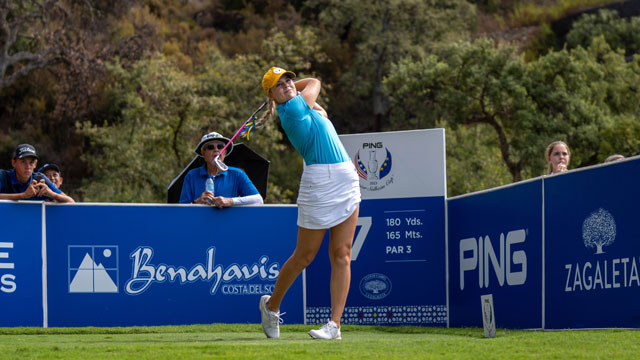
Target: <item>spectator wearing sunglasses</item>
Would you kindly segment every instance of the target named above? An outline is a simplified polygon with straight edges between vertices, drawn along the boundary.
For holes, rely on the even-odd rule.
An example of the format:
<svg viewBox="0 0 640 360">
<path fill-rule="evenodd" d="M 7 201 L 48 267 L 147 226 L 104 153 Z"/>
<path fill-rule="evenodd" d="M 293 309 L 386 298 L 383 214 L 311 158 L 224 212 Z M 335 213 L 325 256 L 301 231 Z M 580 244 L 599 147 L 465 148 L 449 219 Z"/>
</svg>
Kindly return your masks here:
<svg viewBox="0 0 640 360">
<path fill-rule="evenodd" d="M 257 189 L 248 177 L 245 172 L 240 169 L 229 166 L 227 171 L 222 172 L 216 166 L 213 161 L 217 155 L 220 155 L 219 160 L 224 161 L 225 157 L 233 151 L 233 143 L 227 138 L 216 132 L 212 132 L 203 136 L 194 152 L 205 160 L 201 167 L 189 171 L 185 177 L 181 192 L 180 203 L 189 203 L 209 205 L 219 208 L 230 207 L 236 205 L 255 205 L 262 204 L 263 200 Z M 211 177 L 214 182 L 214 193 L 206 190 L 206 182 Z M 228 147 L 224 149 L 228 142 Z"/>
</svg>

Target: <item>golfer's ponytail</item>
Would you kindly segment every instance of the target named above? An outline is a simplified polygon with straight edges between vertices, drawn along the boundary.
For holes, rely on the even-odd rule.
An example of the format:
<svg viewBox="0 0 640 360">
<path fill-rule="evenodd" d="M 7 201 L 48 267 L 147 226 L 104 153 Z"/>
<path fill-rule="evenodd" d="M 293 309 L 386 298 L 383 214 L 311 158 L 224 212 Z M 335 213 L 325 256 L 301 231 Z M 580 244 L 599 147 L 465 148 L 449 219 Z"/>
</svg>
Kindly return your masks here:
<svg viewBox="0 0 640 360">
<path fill-rule="evenodd" d="M 267 108 L 266 112 L 257 120 L 255 124 L 256 128 L 260 128 L 260 127 L 264 126 L 264 124 L 272 118 L 276 118 L 278 116 L 276 108 L 276 103 L 271 97 L 268 101 Z"/>
</svg>

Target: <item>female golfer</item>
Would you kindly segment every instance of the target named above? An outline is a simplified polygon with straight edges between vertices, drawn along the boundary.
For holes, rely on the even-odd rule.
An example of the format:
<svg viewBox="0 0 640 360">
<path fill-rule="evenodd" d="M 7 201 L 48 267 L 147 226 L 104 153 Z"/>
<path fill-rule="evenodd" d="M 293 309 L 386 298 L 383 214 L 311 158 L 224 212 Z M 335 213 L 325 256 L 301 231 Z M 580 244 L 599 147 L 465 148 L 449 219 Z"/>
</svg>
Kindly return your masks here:
<svg viewBox="0 0 640 360">
<path fill-rule="evenodd" d="M 360 199 L 359 181 L 355 168 L 349 157 L 325 111 L 316 103 L 321 87 L 320 81 L 313 78 L 306 78 L 294 82 L 295 73 L 273 66 L 263 77 L 262 86 L 269 99 L 269 107 L 265 115 L 256 123 L 257 127 L 272 117 L 279 117 L 283 128 L 290 141 L 304 159 L 305 165 L 301 179 L 298 200 L 298 231 L 296 249 L 282 267 L 271 296 L 265 294 L 260 301 L 262 328 L 268 338 L 279 338 L 280 305 L 285 293 L 297 277 L 312 261 L 321 245 L 326 229 L 330 229 L 329 255 L 331 266 L 330 289 L 332 314 L 328 323 L 318 330 L 311 330 L 308 335 L 317 339 L 341 339 L 340 322 L 350 285 L 350 267 L 352 243 L 357 222 Z"/>
</svg>

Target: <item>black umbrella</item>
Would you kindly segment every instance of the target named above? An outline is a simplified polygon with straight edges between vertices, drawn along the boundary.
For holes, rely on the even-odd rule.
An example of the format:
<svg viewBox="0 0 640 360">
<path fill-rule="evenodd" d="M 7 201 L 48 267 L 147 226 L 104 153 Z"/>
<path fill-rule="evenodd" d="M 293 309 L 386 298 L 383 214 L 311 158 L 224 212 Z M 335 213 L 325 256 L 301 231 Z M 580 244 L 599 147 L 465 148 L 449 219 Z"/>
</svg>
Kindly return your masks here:
<svg viewBox="0 0 640 360">
<path fill-rule="evenodd" d="M 233 147 L 233 151 L 229 156 L 225 158 L 225 164 L 242 169 L 256 187 L 263 199 L 266 199 L 270 162 L 255 152 L 243 143 L 236 143 Z M 173 179 L 168 188 L 168 203 L 178 203 L 179 201 L 183 182 L 186 175 L 190 170 L 200 167 L 204 164 L 204 159 L 196 155 L 187 166 L 177 177 Z"/>
</svg>

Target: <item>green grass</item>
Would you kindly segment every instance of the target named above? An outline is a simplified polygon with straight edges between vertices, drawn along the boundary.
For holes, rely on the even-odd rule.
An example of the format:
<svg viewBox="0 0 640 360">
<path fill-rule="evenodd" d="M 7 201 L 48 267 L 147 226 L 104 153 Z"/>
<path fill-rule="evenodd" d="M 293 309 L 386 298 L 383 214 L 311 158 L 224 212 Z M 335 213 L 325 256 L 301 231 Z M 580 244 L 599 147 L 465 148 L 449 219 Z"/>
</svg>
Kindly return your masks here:
<svg viewBox="0 0 640 360">
<path fill-rule="evenodd" d="M 306 333 L 313 326 L 293 325 L 281 326 L 281 339 L 266 339 L 257 325 L 236 325 L 214 324 L 208 325 L 153 327 L 108 328 L 0 328 L 0 359 L 207 359 L 211 358 L 238 359 L 381 359 L 478 358 L 525 359 L 531 358 L 550 359 L 584 358 L 632 359 L 640 357 L 640 332 L 632 330 L 546 331 L 534 331 L 498 329 L 496 338 L 484 339 L 482 329 L 474 328 L 452 329 L 413 327 L 378 327 L 345 325 L 342 330 L 343 341 L 326 341 L 312 340 Z"/>
</svg>

